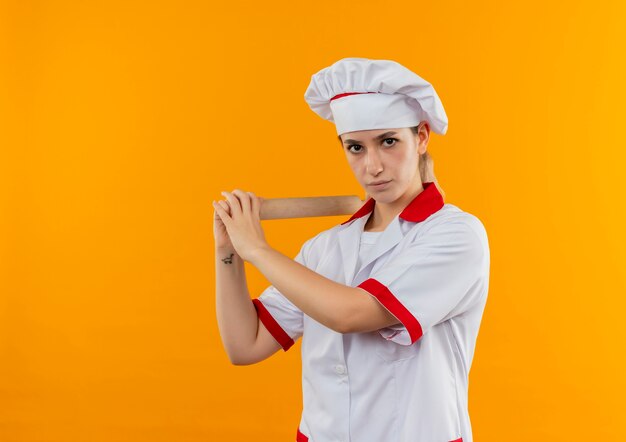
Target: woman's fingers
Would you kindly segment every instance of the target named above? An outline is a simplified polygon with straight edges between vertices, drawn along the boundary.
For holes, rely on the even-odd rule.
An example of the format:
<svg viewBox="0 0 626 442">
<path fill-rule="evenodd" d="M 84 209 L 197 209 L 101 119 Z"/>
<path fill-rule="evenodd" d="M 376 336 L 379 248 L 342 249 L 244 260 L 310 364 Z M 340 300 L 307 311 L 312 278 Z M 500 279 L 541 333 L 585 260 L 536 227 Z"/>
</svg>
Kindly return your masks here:
<svg viewBox="0 0 626 442">
<path fill-rule="evenodd" d="M 219 200 L 218 203 L 228 214 L 229 216 L 231 215 L 230 206 L 227 202 L 223 200 Z"/>
<path fill-rule="evenodd" d="M 225 225 L 229 225 L 229 224 L 232 220 L 228 211 L 224 206 L 224 205 L 228 206 L 227 205 L 226 203 L 222 201 L 218 201 L 216 204 L 215 201 L 213 205 L 214 207 L 216 212 L 222 221 Z"/>
<path fill-rule="evenodd" d="M 231 216 L 237 216 L 241 214 L 242 212 L 242 208 L 238 198 L 236 196 L 229 192 L 222 191 L 221 193 L 227 200 L 231 208 Z"/>
<path fill-rule="evenodd" d="M 260 218 L 260 208 L 262 203 L 261 198 L 256 197 L 253 192 L 246 192 L 236 189 L 231 192 L 222 191 L 221 193 L 227 201 L 221 201 L 218 203 L 222 204 L 224 209 L 228 211 L 230 207 L 229 215 L 234 218 L 244 213 L 251 213 L 256 218 Z"/>
<path fill-rule="evenodd" d="M 258 197 L 252 192 L 248 192 L 248 193 L 251 197 L 252 208 L 252 212 L 255 217 L 258 218 L 260 217 L 260 201 Z"/>
<path fill-rule="evenodd" d="M 237 197 L 241 205 L 242 211 L 243 213 L 247 213 L 251 211 L 251 205 L 250 198 L 249 194 L 238 189 L 234 189 L 232 193 L 233 194 Z"/>
</svg>

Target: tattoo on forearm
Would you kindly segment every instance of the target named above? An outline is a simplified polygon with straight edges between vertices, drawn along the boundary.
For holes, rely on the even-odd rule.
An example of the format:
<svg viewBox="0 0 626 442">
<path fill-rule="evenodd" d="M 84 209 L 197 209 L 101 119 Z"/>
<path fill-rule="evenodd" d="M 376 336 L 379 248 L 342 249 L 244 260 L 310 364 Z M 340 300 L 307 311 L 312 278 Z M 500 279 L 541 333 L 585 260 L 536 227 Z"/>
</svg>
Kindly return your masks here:
<svg viewBox="0 0 626 442">
<path fill-rule="evenodd" d="M 234 254 L 232 252 L 229 257 L 225 258 L 222 259 L 222 261 L 226 264 L 232 264 L 232 258 Z"/>
</svg>

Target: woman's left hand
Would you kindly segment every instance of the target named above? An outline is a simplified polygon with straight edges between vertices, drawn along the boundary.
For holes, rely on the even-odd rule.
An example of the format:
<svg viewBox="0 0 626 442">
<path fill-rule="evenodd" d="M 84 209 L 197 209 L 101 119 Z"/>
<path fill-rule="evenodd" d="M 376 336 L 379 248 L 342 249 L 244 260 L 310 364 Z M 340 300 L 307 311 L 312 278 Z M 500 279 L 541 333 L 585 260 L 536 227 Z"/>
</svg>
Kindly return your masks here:
<svg viewBox="0 0 626 442">
<path fill-rule="evenodd" d="M 231 192 L 220 192 L 226 199 L 230 207 L 230 211 L 231 215 L 217 203 L 213 201 L 213 205 L 218 215 L 226 227 L 228 234 L 237 254 L 244 260 L 249 262 L 255 251 L 261 248 L 269 248 L 269 244 L 266 242 L 263 230 L 260 221 L 260 209 L 262 202 L 262 198 L 258 197 L 251 192 L 244 192 L 238 189 L 236 189 Z"/>
</svg>

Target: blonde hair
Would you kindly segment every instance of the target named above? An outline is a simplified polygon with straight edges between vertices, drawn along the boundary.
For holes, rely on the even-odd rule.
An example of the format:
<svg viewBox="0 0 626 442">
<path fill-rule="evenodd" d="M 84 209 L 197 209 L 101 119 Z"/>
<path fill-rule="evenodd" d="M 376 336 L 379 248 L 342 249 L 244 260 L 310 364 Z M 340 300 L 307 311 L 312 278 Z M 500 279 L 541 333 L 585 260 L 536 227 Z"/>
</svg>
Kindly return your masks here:
<svg viewBox="0 0 626 442">
<path fill-rule="evenodd" d="M 435 175 L 434 170 L 434 159 L 432 158 L 428 151 L 428 150 L 419 156 L 419 167 L 418 165 L 421 181 L 422 183 L 427 182 L 433 182 L 445 200 L 445 193 L 439 184 Z M 416 135 L 419 133 L 419 125 L 411 128 L 413 134 Z"/>
<path fill-rule="evenodd" d="M 419 156 L 419 170 L 420 178 L 422 183 L 427 182 L 433 182 L 441 194 L 445 200 L 445 193 L 439 184 L 435 175 L 434 170 L 434 160 L 430 155 L 428 151 L 427 151 Z M 419 125 L 410 128 L 414 135 L 417 135 L 419 132 Z M 342 143 L 341 136 L 340 134 L 338 137 L 340 144 Z"/>
</svg>

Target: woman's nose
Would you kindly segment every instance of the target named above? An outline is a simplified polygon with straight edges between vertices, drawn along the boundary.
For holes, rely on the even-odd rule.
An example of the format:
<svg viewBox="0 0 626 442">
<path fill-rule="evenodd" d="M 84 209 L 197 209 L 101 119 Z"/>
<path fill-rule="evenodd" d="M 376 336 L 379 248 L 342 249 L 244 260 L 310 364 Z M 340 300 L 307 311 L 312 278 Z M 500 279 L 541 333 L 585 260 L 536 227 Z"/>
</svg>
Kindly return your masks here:
<svg viewBox="0 0 626 442">
<path fill-rule="evenodd" d="M 368 152 L 366 168 L 367 166 L 367 172 L 373 175 L 379 174 L 382 170 L 382 163 L 378 154 L 379 153 L 372 153 Z"/>
</svg>

